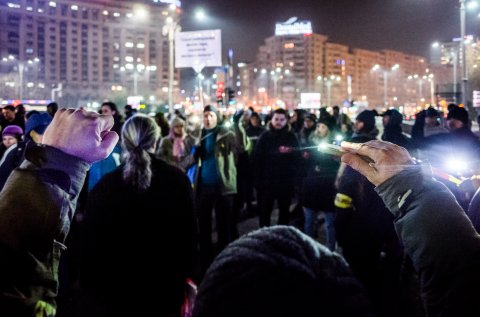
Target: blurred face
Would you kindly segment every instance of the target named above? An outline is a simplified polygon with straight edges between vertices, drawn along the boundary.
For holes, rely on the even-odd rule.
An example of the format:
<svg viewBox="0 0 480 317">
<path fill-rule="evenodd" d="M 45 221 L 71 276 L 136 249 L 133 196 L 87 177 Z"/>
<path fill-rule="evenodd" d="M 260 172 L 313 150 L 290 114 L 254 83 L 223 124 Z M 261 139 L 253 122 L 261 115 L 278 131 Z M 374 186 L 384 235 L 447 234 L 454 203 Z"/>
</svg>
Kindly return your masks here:
<svg viewBox="0 0 480 317">
<path fill-rule="evenodd" d="M 463 127 L 464 127 L 464 125 L 462 121 L 455 119 L 449 119 L 451 120 L 447 120 L 447 125 L 449 130 L 454 130 L 459 129 Z"/>
<path fill-rule="evenodd" d="M 258 127 L 260 125 L 260 121 L 258 117 L 254 116 L 256 117 L 251 117 L 250 120 L 250 124 L 255 127 Z"/>
<path fill-rule="evenodd" d="M 6 148 L 8 148 L 13 145 L 17 143 L 17 139 L 14 136 L 6 135 L 4 136 L 3 137 L 3 143 Z"/>
<path fill-rule="evenodd" d="M 390 120 L 390 116 L 383 116 L 382 120 L 383 124 L 383 126 L 387 126 Z"/>
<path fill-rule="evenodd" d="M 183 135 L 184 127 L 185 126 L 177 124 L 172 127 L 173 129 L 173 133 L 177 136 L 181 136 Z"/>
<path fill-rule="evenodd" d="M 364 127 L 364 123 L 362 121 L 356 120 L 353 126 L 353 127 L 355 133 L 360 133 L 360 132 Z"/>
<path fill-rule="evenodd" d="M 308 119 L 305 119 L 304 123 L 304 127 L 307 129 L 310 129 L 314 127 L 314 122 L 310 119 L 306 118 Z"/>
<path fill-rule="evenodd" d="M 105 105 L 101 107 L 101 114 L 104 115 L 112 115 L 112 117 L 115 113 L 115 111 L 111 111 L 113 110 L 108 106 Z"/>
<path fill-rule="evenodd" d="M 272 118 L 271 123 L 274 129 L 281 129 L 285 127 L 287 123 L 287 119 L 285 115 L 283 114 L 281 114 L 275 113 Z"/>
<path fill-rule="evenodd" d="M 317 124 L 317 133 L 322 137 L 326 137 L 328 135 L 329 131 L 328 126 L 322 123 L 318 123 L 320 124 Z"/>
<path fill-rule="evenodd" d="M 8 121 L 13 121 L 15 119 L 15 115 L 14 111 L 12 111 L 8 109 L 3 109 L 2 111 L 4 118 Z"/>
<path fill-rule="evenodd" d="M 208 111 L 203 114 L 203 123 L 205 128 L 208 129 L 212 129 L 216 127 L 217 125 L 217 121 L 218 119 L 215 113 L 210 111 Z"/>
</svg>

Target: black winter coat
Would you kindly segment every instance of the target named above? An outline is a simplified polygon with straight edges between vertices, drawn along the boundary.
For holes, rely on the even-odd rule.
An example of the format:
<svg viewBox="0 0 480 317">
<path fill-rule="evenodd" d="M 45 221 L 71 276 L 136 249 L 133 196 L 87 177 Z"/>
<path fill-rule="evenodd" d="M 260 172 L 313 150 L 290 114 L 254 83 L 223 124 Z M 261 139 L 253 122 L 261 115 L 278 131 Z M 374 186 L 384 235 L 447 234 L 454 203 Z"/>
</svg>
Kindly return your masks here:
<svg viewBox="0 0 480 317">
<path fill-rule="evenodd" d="M 152 166 L 153 176 L 151 185 L 145 193 L 137 193 L 130 186 L 125 184 L 122 177 L 123 165 L 102 178 L 89 195 L 86 216 L 84 255 L 82 281 L 100 303 L 106 303 L 109 315 L 148 316 L 152 311 L 157 316 L 170 316 L 180 307 L 184 295 L 185 279 L 192 276 L 197 254 L 196 231 L 191 186 L 187 177 L 178 169 L 152 156 Z"/>
<path fill-rule="evenodd" d="M 306 171 L 306 175 L 303 179 L 301 191 L 301 197 L 302 205 L 312 209 L 326 211 L 334 211 L 334 202 L 336 191 L 334 183 L 340 164 L 339 160 L 327 154 L 323 154 L 315 148 L 308 150 L 308 156 L 304 159 L 304 163 Z M 310 144 L 314 146 L 319 144 Z"/>
<path fill-rule="evenodd" d="M 271 128 L 261 135 L 255 148 L 254 155 L 255 177 L 255 183 L 258 190 L 270 190 L 286 192 L 293 192 L 294 186 L 298 176 L 302 175 L 301 156 L 299 149 L 299 143 L 294 133 L 289 130 L 288 125 L 284 129 L 278 130 Z"/>
</svg>

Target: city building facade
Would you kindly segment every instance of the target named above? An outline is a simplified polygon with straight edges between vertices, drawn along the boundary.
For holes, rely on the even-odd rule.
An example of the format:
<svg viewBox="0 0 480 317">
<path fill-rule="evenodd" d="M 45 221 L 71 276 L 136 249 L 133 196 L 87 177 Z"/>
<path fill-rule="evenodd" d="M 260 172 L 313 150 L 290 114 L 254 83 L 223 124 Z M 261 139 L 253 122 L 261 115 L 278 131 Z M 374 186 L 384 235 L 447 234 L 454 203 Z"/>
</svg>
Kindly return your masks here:
<svg viewBox="0 0 480 317">
<path fill-rule="evenodd" d="M 179 7 L 158 1 L 62 0 L 10 0 L 0 2 L 0 75 L 3 79 L 0 88 L 0 98 L 22 99 L 59 99 L 62 105 L 75 106 L 117 98 L 126 102 L 125 97 L 137 95 L 144 96 L 151 95 L 150 100 L 166 100 L 168 92 L 169 42 L 162 28 L 169 16 L 177 21 L 181 12 Z M 179 83 L 179 73 L 175 71 L 174 90 L 178 91 Z M 58 90 L 57 94 L 52 96 L 52 89 Z"/>
<path fill-rule="evenodd" d="M 245 71 L 250 70 L 249 82 L 245 82 L 241 76 L 240 81 L 242 93 L 245 102 L 257 105 L 263 104 L 270 106 L 283 105 L 288 108 L 296 108 L 299 104 L 302 93 L 320 93 L 322 106 L 343 105 L 350 105 L 354 102 L 371 107 L 387 107 L 430 100 L 431 85 L 434 77 L 425 58 L 392 50 L 375 51 L 350 47 L 346 45 L 330 42 L 327 36 L 315 33 L 285 34 L 281 33 L 267 38 L 264 45 L 260 46 L 255 61 L 243 67 Z M 245 89 L 248 93 L 244 94 Z"/>
</svg>

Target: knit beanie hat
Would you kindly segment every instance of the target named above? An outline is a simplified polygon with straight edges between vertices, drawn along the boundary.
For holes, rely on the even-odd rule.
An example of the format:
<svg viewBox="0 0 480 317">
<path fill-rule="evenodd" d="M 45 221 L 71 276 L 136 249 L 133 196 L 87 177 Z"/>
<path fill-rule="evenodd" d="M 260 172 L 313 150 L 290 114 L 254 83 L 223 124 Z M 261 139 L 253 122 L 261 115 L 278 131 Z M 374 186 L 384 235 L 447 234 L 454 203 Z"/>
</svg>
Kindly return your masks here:
<svg viewBox="0 0 480 317">
<path fill-rule="evenodd" d="M 22 136 L 23 135 L 23 131 L 22 128 L 16 125 L 10 125 L 6 127 L 5 127 L 2 132 L 2 136 L 7 136 L 5 135 L 12 136 L 13 136 L 17 138 Z"/>
<path fill-rule="evenodd" d="M 206 112 L 211 112 L 215 113 L 215 114 L 217 117 L 217 119 L 220 119 L 220 114 L 217 108 L 211 105 L 208 105 L 204 107 L 204 112 L 203 110 L 204 114 Z"/>
<path fill-rule="evenodd" d="M 235 317 L 294 316 L 298 317 L 321 316 L 371 316 L 370 306 L 364 289 L 355 278 L 344 259 L 338 254 L 333 252 L 293 227 L 283 226 L 276 226 L 260 229 L 242 237 L 229 245 L 217 257 L 208 270 L 199 287 L 192 317 Z"/>
<path fill-rule="evenodd" d="M 363 111 L 357 115 L 356 120 L 362 121 L 364 124 L 366 130 L 370 130 L 374 128 L 375 126 L 375 114 L 373 111 L 369 110 L 365 110 Z"/>
</svg>

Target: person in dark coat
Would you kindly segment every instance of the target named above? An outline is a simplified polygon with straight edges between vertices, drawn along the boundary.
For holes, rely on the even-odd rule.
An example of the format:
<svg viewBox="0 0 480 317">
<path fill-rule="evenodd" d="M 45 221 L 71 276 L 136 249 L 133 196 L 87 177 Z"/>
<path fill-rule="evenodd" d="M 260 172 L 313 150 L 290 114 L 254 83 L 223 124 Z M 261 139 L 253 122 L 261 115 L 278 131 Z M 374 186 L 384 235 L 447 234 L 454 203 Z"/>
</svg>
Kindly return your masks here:
<svg viewBox="0 0 480 317">
<path fill-rule="evenodd" d="M 101 104 L 100 113 L 104 115 L 112 115 L 114 119 L 114 125 L 112 129 L 115 132 L 119 135 L 121 135 L 122 126 L 123 122 L 122 121 L 122 117 L 120 114 L 116 104 L 110 101 L 108 101 Z"/>
<path fill-rule="evenodd" d="M 193 277 L 197 255 L 196 228 L 191 187 L 188 179 L 180 170 L 157 158 L 153 155 L 160 133 L 155 121 L 147 116 L 138 114 L 125 122 L 122 131 L 122 153 L 125 163 L 111 173 L 102 178 L 89 194 L 87 206 L 84 233 L 83 260 L 81 274 L 82 286 L 91 293 L 97 304 L 105 305 L 105 316 L 150 316 L 153 311 L 155 316 L 178 316 L 183 300 L 187 277 Z"/>
<path fill-rule="evenodd" d="M 390 142 L 409 149 L 411 148 L 409 138 L 403 134 L 402 128 L 403 116 L 397 110 L 393 109 L 389 109 L 384 113 L 382 114 L 383 120 L 384 131 L 382 136 L 382 140 Z"/>
<path fill-rule="evenodd" d="M 296 135 L 298 135 L 302 129 L 304 125 L 304 119 L 306 115 L 306 111 L 302 109 L 295 109 L 292 115 L 289 120 L 289 123 L 292 130 Z"/>
<path fill-rule="evenodd" d="M 384 203 L 376 193 L 374 187 L 366 178 L 349 166 L 342 165 L 337 181 L 337 193 L 335 199 L 336 214 L 335 221 L 335 228 L 337 241 L 342 250 L 344 256 L 355 275 L 366 288 L 378 313 L 383 316 L 395 305 L 398 294 L 400 270 L 402 259 L 402 253 L 400 249 L 400 245 L 393 226 L 393 217 L 388 211 Z M 362 143 L 374 140 L 378 132 L 375 126 L 375 114 L 369 110 L 364 110 L 356 118 L 352 143 Z"/>
<path fill-rule="evenodd" d="M 59 260 L 66 248 L 65 243 L 74 214 L 78 196 L 90 163 L 105 158 L 110 152 L 118 139 L 117 135 L 109 130 L 113 122 L 112 117 L 104 117 L 94 113 L 89 113 L 84 110 L 62 109 L 57 114 L 50 128 L 45 131 L 41 146 L 31 142 L 27 148 L 23 164 L 13 172 L 5 187 L 0 194 L 0 316 L 11 317 L 50 317 L 55 316 L 59 278 L 58 274 Z"/>
<path fill-rule="evenodd" d="M 15 111 L 15 107 L 12 105 L 7 105 L 2 108 L 2 112 L 3 116 L 1 117 L 0 118 L 0 128 L 3 129 L 10 125 L 16 125 L 22 128 L 22 130 L 25 130 L 25 120 L 23 116 L 17 116 Z"/>
<path fill-rule="evenodd" d="M 480 154 L 480 141 L 476 135 L 472 132 L 469 126 L 469 115 L 466 109 L 458 106 L 452 107 L 447 116 L 447 125 L 450 133 L 442 133 L 429 136 L 424 141 L 424 149 L 421 159 L 430 163 L 435 171 L 439 171 L 459 177 L 470 177 L 474 171 L 480 168 L 479 160 Z M 464 190 L 459 190 L 456 184 L 444 179 L 439 178 L 454 194 L 462 207 L 467 212 L 470 199 L 475 192 L 465 194 Z"/>
<path fill-rule="evenodd" d="M 168 136 L 170 132 L 170 126 L 168 121 L 164 113 L 160 112 L 159 112 L 155 114 L 155 121 L 160 128 L 161 132 L 161 137 L 163 138 Z"/>
<path fill-rule="evenodd" d="M 334 220 L 334 202 L 336 193 L 334 184 L 338 169 L 340 164 L 338 160 L 327 154 L 320 152 L 318 148 L 325 144 L 330 144 L 334 141 L 333 132 L 334 125 L 328 120 L 319 120 L 316 126 L 316 130 L 310 135 L 308 144 L 310 148 L 306 151 L 306 155 L 303 155 L 306 168 L 306 174 L 302 181 L 301 198 L 304 216 L 304 232 L 310 236 L 315 238 L 317 212 L 321 211 L 325 213 L 326 245 L 331 250 L 335 250 L 336 241 L 335 237 Z"/>
<path fill-rule="evenodd" d="M 260 226 L 270 226 L 270 221 L 274 201 L 277 200 L 279 209 L 279 217 L 278 224 L 283 224 L 285 225 L 289 223 L 289 210 L 294 190 L 301 166 L 301 158 L 298 141 L 294 133 L 290 130 L 286 111 L 282 109 L 278 109 L 273 112 L 273 116 L 268 130 L 261 135 L 256 146 L 254 154 L 255 178 L 256 187 L 260 202 Z"/>
</svg>

